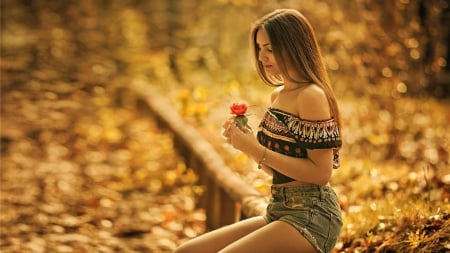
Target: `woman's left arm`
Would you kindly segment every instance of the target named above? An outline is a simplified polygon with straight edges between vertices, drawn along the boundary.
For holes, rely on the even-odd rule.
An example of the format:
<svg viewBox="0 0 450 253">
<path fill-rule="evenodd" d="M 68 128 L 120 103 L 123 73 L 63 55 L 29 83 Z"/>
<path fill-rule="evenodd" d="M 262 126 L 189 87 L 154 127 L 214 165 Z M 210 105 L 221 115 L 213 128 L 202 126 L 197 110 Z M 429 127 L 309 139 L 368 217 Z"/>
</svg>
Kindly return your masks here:
<svg viewBox="0 0 450 253">
<path fill-rule="evenodd" d="M 308 154 L 308 158 L 298 158 L 286 155 L 270 150 L 258 143 L 252 133 L 244 133 L 239 128 L 231 124 L 230 129 L 231 145 L 245 153 L 254 159 L 257 163 L 262 162 L 267 166 L 275 169 L 283 174 L 303 183 L 311 183 L 320 185 L 324 185 L 329 182 L 332 172 L 332 167 L 333 153 L 332 149 L 321 149 L 307 150 Z"/>
</svg>

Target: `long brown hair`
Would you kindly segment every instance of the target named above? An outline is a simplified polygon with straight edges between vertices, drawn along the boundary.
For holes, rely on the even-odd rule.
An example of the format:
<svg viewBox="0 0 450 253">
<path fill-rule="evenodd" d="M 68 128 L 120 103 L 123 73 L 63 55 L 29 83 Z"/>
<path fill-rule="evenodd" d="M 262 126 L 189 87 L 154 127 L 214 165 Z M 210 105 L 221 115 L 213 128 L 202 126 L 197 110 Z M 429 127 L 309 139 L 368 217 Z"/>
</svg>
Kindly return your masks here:
<svg viewBox="0 0 450 253">
<path fill-rule="evenodd" d="M 341 129 L 341 123 L 339 110 L 334 92 L 330 84 L 328 76 L 315 34 L 314 30 L 306 17 L 296 10 L 290 9 L 278 9 L 264 16 L 254 24 L 251 31 L 250 42 L 257 71 L 262 80 L 267 84 L 271 86 L 278 86 L 283 85 L 282 77 L 269 75 L 264 70 L 262 63 L 258 60 L 259 50 L 256 41 L 257 32 L 261 29 L 265 31 L 270 41 L 276 62 L 277 62 L 284 77 L 293 82 L 303 84 L 305 81 L 297 80 L 293 76 L 288 73 L 288 66 L 292 66 L 291 71 L 297 72 L 295 76 L 306 78 L 307 82 L 316 84 L 322 88 L 327 96 L 332 115 L 338 122 L 339 129 Z"/>
</svg>

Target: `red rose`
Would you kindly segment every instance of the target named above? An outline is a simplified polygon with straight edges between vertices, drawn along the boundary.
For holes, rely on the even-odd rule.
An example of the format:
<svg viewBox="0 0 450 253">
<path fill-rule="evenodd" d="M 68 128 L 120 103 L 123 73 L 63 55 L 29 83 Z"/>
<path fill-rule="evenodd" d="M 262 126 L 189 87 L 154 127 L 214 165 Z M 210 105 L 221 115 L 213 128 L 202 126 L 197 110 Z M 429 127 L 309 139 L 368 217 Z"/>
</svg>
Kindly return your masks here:
<svg viewBox="0 0 450 253">
<path fill-rule="evenodd" d="M 231 114 L 235 115 L 235 121 L 239 128 L 243 131 L 248 131 L 247 128 L 247 124 L 248 120 L 246 116 L 246 113 L 248 108 L 247 104 L 243 103 L 234 103 L 230 106 Z"/>
<path fill-rule="evenodd" d="M 247 104 L 243 103 L 233 103 L 230 107 L 231 113 L 235 115 L 245 115 L 245 112 L 246 114 L 248 108 Z"/>
</svg>

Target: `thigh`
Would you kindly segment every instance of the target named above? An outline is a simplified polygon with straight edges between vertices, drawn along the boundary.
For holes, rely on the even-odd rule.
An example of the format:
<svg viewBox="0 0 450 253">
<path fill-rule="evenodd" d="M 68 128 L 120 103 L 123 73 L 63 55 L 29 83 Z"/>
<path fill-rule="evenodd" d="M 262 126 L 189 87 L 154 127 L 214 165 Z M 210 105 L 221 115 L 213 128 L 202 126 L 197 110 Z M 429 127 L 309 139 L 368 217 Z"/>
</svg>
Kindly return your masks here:
<svg viewBox="0 0 450 253">
<path fill-rule="evenodd" d="M 314 253 L 318 252 L 304 236 L 296 229 L 291 225 L 283 221 L 275 221 L 257 230 L 225 247 L 220 253 L 236 252 L 245 253 L 252 253 L 256 252 L 260 253 L 279 252 L 287 253 L 291 252 Z"/>
<path fill-rule="evenodd" d="M 178 253 L 186 253 L 191 252 L 195 253 L 200 252 L 218 252 L 222 249 L 228 245 L 241 238 L 266 225 L 267 224 L 263 217 L 253 217 L 212 231 L 199 236 L 187 242 L 179 247 L 175 252 Z"/>
</svg>

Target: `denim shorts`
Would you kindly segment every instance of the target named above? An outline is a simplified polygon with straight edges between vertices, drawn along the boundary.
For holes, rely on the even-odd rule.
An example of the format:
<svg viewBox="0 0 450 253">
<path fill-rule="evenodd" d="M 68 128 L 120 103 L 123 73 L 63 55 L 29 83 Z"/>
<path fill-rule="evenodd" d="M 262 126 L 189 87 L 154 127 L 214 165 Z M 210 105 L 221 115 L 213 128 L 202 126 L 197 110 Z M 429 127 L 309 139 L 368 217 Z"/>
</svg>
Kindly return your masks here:
<svg viewBox="0 0 450 253">
<path fill-rule="evenodd" d="M 331 187 L 309 184 L 297 186 L 271 186 L 272 197 L 268 206 L 266 214 L 264 217 L 267 223 L 275 221 L 284 221 L 296 228 L 319 252 L 324 253 L 331 252 L 337 242 L 342 226 L 342 218 L 337 195 Z"/>
</svg>

